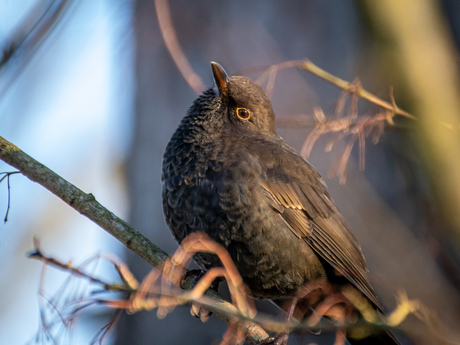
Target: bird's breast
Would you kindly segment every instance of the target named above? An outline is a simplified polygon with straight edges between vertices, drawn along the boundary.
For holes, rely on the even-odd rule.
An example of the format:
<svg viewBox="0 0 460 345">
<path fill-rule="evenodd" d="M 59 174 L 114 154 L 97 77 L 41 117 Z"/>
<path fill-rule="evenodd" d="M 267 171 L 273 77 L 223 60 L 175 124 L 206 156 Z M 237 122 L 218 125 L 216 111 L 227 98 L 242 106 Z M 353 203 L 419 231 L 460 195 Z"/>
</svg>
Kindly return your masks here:
<svg viewBox="0 0 460 345">
<path fill-rule="evenodd" d="M 187 156 L 186 164 L 172 165 L 164 172 L 163 203 L 165 218 L 176 240 L 180 243 L 188 234 L 198 231 L 205 232 L 215 241 L 223 245 L 230 254 L 245 282 L 250 285 L 257 297 L 268 297 L 283 293 L 294 293 L 297 288 L 318 274 L 319 263 L 315 255 L 304 241 L 300 240 L 288 229 L 280 216 L 271 207 L 260 181 L 266 172 L 259 159 L 244 151 L 236 151 L 226 158 L 220 156 L 210 149 L 205 158 Z M 199 253 L 194 258 L 205 269 L 220 265 L 220 261 L 213 255 Z"/>
</svg>

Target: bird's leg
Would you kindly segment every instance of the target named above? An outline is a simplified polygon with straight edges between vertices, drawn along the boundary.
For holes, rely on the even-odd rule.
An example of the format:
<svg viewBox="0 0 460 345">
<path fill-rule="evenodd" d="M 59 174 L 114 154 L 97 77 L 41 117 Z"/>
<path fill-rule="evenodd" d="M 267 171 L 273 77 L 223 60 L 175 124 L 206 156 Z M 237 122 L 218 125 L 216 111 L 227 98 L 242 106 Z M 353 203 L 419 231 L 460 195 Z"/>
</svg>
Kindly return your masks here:
<svg viewBox="0 0 460 345">
<path fill-rule="evenodd" d="M 192 302 L 192 305 L 190 311 L 191 315 L 197 318 L 200 318 L 202 322 L 206 322 L 212 313 L 208 311 L 208 310 L 198 303 Z M 190 289 L 193 289 L 201 278 L 204 276 L 205 272 L 202 270 L 189 270 L 182 279 L 181 283 L 181 287 L 184 288 L 183 283 L 191 277 L 193 277 L 193 281 L 190 285 Z"/>
<path fill-rule="evenodd" d="M 183 282 L 193 276 L 193 280 L 190 285 L 189 289 L 196 291 L 195 287 L 200 283 L 201 289 L 205 288 L 205 292 L 208 288 L 217 292 L 219 284 L 222 280 L 219 278 L 217 278 L 208 285 L 208 279 L 202 279 L 206 274 L 206 272 L 202 270 L 189 270 L 184 277 L 182 281 Z M 212 312 L 207 309 L 200 304 L 195 302 L 192 302 L 191 310 L 190 311 L 193 316 L 200 318 L 202 322 L 206 322 L 212 314 Z M 181 287 L 183 287 L 182 284 L 181 282 Z"/>
</svg>

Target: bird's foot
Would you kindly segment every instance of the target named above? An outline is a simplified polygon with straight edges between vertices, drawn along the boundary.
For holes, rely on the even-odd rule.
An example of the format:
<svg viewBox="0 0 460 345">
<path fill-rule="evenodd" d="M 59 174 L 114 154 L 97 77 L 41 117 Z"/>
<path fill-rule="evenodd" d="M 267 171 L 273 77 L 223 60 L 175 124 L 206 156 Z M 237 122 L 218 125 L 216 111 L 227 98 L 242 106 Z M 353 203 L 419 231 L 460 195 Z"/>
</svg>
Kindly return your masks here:
<svg viewBox="0 0 460 345">
<path fill-rule="evenodd" d="M 194 289 L 200 279 L 204 276 L 206 272 L 202 270 L 196 269 L 194 270 L 189 270 L 184 276 L 181 283 L 182 288 L 190 289 Z M 198 303 L 192 301 L 192 305 L 190 311 L 191 315 L 197 318 L 200 318 L 201 322 L 206 322 L 213 313 Z M 219 284 L 221 280 L 217 277 L 211 284 L 209 288 L 217 292 Z M 186 283 L 191 280 L 189 279 L 193 279 L 191 283 Z"/>
<path fill-rule="evenodd" d="M 200 319 L 203 323 L 208 321 L 209 318 L 212 314 L 212 312 L 198 303 L 194 302 L 192 302 L 192 305 L 190 311 L 191 315 L 195 317 Z"/>
</svg>

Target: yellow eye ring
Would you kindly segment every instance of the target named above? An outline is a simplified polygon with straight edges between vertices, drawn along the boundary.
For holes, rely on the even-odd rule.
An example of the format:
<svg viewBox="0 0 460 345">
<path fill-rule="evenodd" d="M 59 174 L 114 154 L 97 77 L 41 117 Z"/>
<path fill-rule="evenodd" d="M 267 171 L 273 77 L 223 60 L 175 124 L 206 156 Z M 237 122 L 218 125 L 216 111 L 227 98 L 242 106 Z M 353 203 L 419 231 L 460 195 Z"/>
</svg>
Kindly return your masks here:
<svg viewBox="0 0 460 345">
<path fill-rule="evenodd" d="M 250 119 L 251 113 L 248 109 L 244 108 L 237 108 L 236 111 L 237 116 L 242 120 L 246 121 Z"/>
</svg>

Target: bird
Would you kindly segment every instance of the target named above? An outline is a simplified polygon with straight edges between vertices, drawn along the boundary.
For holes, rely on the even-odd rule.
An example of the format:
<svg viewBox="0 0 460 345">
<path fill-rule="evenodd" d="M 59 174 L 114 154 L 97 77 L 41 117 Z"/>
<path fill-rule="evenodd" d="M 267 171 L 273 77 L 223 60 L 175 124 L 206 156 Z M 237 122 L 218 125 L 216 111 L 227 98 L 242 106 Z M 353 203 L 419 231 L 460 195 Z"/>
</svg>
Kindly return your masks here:
<svg viewBox="0 0 460 345">
<path fill-rule="evenodd" d="M 180 244 L 190 233 L 203 232 L 227 250 L 252 295 L 258 299 L 284 300 L 296 296 L 303 287 L 317 281 L 351 285 L 363 295 L 374 309 L 383 314 L 383 308 L 367 278 L 367 267 L 358 242 L 328 192 L 325 182 L 313 166 L 277 134 L 275 126 L 275 115 L 270 101 L 260 85 L 243 76 L 229 76 L 217 62 L 210 62 L 215 86 L 203 92 L 192 104 L 168 143 L 163 157 L 162 174 L 162 198 L 165 220 L 174 238 Z M 364 339 L 347 338 L 353 344 L 400 344 L 389 330 L 380 330 Z M 193 258 L 204 271 L 222 265 L 216 254 L 196 253 Z"/>
</svg>

